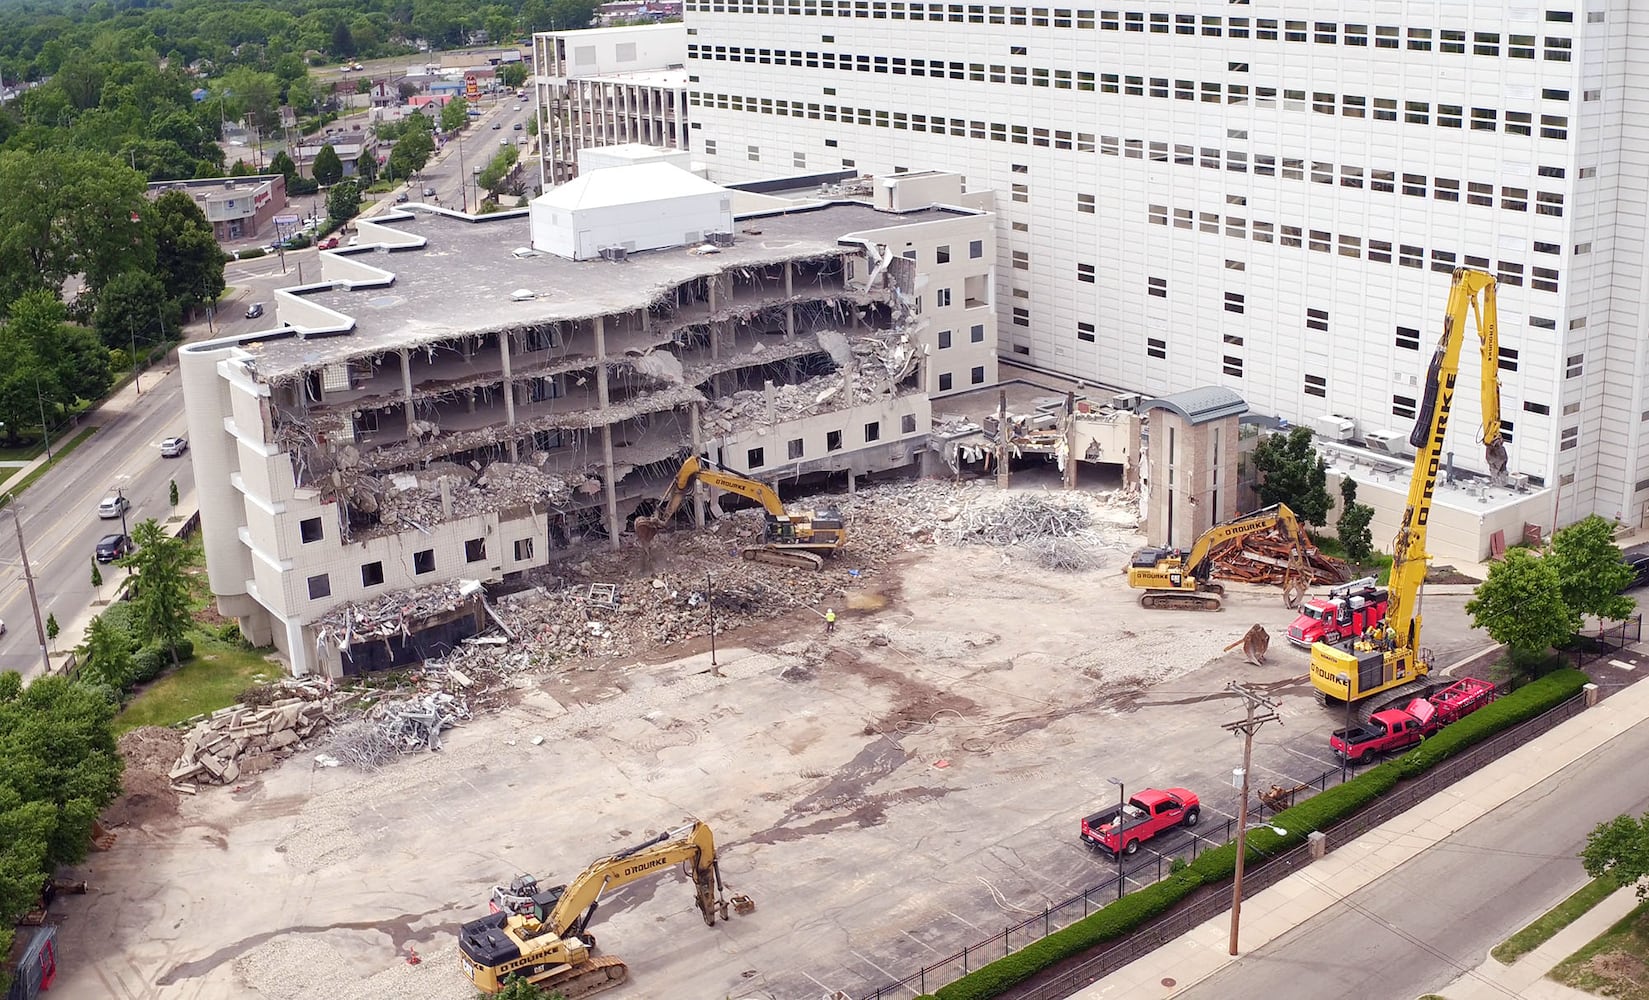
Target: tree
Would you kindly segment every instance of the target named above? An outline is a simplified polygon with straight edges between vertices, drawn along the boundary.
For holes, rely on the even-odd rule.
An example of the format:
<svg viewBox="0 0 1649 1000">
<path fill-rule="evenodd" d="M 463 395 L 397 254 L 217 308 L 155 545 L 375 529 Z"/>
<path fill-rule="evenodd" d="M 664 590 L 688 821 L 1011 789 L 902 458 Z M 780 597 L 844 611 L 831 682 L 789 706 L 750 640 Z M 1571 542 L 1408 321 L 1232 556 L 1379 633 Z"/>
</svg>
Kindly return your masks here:
<svg viewBox="0 0 1649 1000">
<path fill-rule="evenodd" d="M 1617 620 L 1631 616 L 1636 602 L 1620 592 L 1632 581 L 1633 571 L 1624 561 L 1620 550 L 1613 540 L 1613 524 L 1595 514 L 1554 533 L 1546 559 L 1552 562 L 1560 580 L 1565 603 L 1577 614 Z"/>
<path fill-rule="evenodd" d="M 165 533 L 157 521 L 150 517 L 133 528 L 134 552 L 120 560 L 120 565 L 136 570 L 137 575 L 132 584 L 133 618 L 140 634 L 167 646 L 171 652 L 174 665 L 178 662 L 176 645 L 184 636 L 191 622 L 189 585 L 186 573 L 187 551 L 183 541 Z"/>
<path fill-rule="evenodd" d="M 1326 486 L 1326 463 L 1311 449 L 1312 433 L 1309 428 L 1296 427 L 1286 435 L 1273 434 L 1262 439 L 1254 452 L 1254 467 L 1259 475 L 1255 489 L 1264 505 L 1282 503 L 1290 507 L 1301 520 L 1314 525 L 1324 525 L 1332 505 Z"/>
<path fill-rule="evenodd" d="M 94 317 L 94 326 L 104 344 L 111 348 L 160 342 L 166 339 L 168 330 L 165 320 L 171 304 L 160 279 L 147 272 L 129 271 L 111 280 L 100 297 Z"/>
<path fill-rule="evenodd" d="M 500 992 L 491 995 L 485 994 L 478 995 L 485 1000 L 564 1000 L 564 995 L 557 991 L 550 991 L 527 980 L 516 978 L 509 981 Z"/>
<path fill-rule="evenodd" d="M 353 218 L 360 211 L 361 197 L 358 189 L 354 181 L 345 181 L 334 186 L 328 195 L 327 204 L 328 215 L 333 222 L 341 224 Z"/>
<path fill-rule="evenodd" d="M 1336 525 L 1338 538 L 1349 559 L 1360 564 L 1369 559 L 1373 552 L 1373 540 L 1369 525 L 1375 512 L 1372 508 L 1357 502 L 1356 482 L 1348 476 L 1341 481 L 1342 510 Z"/>
<path fill-rule="evenodd" d="M 515 62 L 502 65 L 498 73 L 500 80 L 505 87 L 512 88 L 518 88 L 525 82 L 527 75 L 527 68 L 523 62 Z"/>
<path fill-rule="evenodd" d="M 1589 833 L 1581 856 L 1586 873 L 1595 878 L 1606 877 L 1620 888 L 1636 885 L 1636 895 L 1641 900 L 1649 898 L 1649 882 L 1640 881 L 1649 873 L 1649 813 L 1640 820 L 1625 814 L 1600 824 Z"/>
<path fill-rule="evenodd" d="M 1551 647 L 1570 638 L 1578 628 L 1579 617 L 1564 601 L 1559 573 L 1552 564 L 1526 548 L 1516 547 L 1508 550 L 1504 559 L 1491 564 L 1487 579 L 1476 588 L 1475 595 L 1464 607 L 1476 626 L 1485 629 L 1495 641 L 1510 646 L 1514 658 L 1527 662 Z"/>
<path fill-rule="evenodd" d="M 337 56 L 353 57 L 357 51 L 354 37 L 348 24 L 340 19 L 333 29 L 332 33 L 331 52 Z"/>
<path fill-rule="evenodd" d="M 443 106 L 439 115 L 439 123 L 442 131 L 449 133 L 460 131 L 466 126 L 468 121 L 466 100 L 462 97 L 456 97 Z"/>
<path fill-rule="evenodd" d="M 230 177 L 239 177 L 250 176 L 254 174 L 252 167 L 243 159 L 237 159 L 230 169 L 229 174 Z"/>
<path fill-rule="evenodd" d="M 277 112 L 282 84 L 273 73 L 261 72 L 243 64 L 230 70 L 216 83 L 217 96 L 225 99 L 233 114 L 244 119 L 248 125 L 268 134 L 278 122 Z"/>
<path fill-rule="evenodd" d="M 103 579 L 100 568 L 94 557 L 91 564 L 91 583 L 94 589 L 99 588 L 103 585 Z"/>
<path fill-rule="evenodd" d="M 270 171 L 282 174 L 290 184 L 291 180 L 298 174 L 297 166 L 286 150 L 282 149 L 274 156 L 270 163 Z"/>
<path fill-rule="evenodd" d="M 54 643 L 60 634 L 60 627 L 56 619 L 54 613 L 49 613 L 45 625 L 45 631 L 49 642 Z"/>
<path fill-rule="evenodd" d="M 148 218 L 155 245 L 156 271 L 167 297 L 184 307 L 216 300 L 226 287 L 224 276 L 225 257 L 201 208 L 186 192 L 166 191 L 156 199 Z"/>
<path fill-rule="evenodd" d="M 124 692 L 135 679 L 130 640 L 126 633 L 107 620 L 105 615 L 96 615 L 90 622 L 87 635 L 87 655 L 79 670 L 79 678 L 89 683 L 104 685 L 115 692 Z"/>
<path fill-rule="evenodd" d="M 328 186 L 336 184 L 343 178 L 343 165 L 332 145 L 329 143 L 324 145 L 316 155 L 312 165 L 312 175 L 318 183 Z"/>
</svg>

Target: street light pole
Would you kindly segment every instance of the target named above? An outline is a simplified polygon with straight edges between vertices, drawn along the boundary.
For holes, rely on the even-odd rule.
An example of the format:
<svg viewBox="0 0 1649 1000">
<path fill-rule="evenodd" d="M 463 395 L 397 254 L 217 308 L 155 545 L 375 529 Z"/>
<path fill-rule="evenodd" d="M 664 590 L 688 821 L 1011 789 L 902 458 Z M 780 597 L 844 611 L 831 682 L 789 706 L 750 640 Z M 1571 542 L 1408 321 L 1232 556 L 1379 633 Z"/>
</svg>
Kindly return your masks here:
<svg viewBox="0 0 1649 1000">
<path fill-rule="evenodd" d="M 1116 852 L 1118 865 L 1118 899 L 1122 899 L 1125 880 L 1123 866 L 1123 845 L 1121 827 L 1126 806 L 1125 783 L 1116 777 L 1108 777 L 1108 781 L 1119 788 L 1119 810 L 1117 818 L 1113 824 L 1118 836 L 1118 848 Z"/>
<path fill-rule="evenodd" d="M 26 552 L 17 504 L 13 502 L 8 504 L 5 509 L 10 512 L 13 518 L 21 559 L 37 632 L 37 638 L 40 646 L 45 673 L 49 674 L 51 670 L 46 632 L 40 610 L 35 582 Z"/>
</svg>

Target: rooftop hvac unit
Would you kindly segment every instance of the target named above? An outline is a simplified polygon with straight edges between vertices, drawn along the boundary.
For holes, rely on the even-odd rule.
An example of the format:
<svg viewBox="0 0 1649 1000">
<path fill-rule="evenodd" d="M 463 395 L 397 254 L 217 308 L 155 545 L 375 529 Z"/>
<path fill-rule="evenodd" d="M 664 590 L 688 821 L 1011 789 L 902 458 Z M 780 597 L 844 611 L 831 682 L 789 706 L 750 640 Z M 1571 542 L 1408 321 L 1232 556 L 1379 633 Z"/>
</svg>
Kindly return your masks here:
<svg viewBox="0 0 1649 1000">
<path fill-rule="evenodd" d="M 1330 441 L 1345 442 L 1349 441 L 1355 436 L 1356 422 L 1353 418 L 1336 414 L 1330 414 L 1307 418 L 1306 424 L 1318 435 Z"/>
<path fill-rule="evenodd" d="M 599 252 L 602 258 L 613 262 L 623 262 L 627 261 L 628 253 L 628 248 L 621 246 L 602 247 Z"/>
<path fill-rule="evenodd" d="M 1370 450 L 1400 457 L 1411 457 L 1412 453 L 1408 444 L 1407 435 L 1400 432 L 1385 430 L 1371 430 L 1364 433 L 1365 446 Z"/>
<path fill-rule="evenodd" d="M 1520 493 L 1528 492 L 1529 488 L 1529 478 L 1527 474 L 1511 474 L 1508 479 L 1508 486 L 1513 490 Z"/>
<path fill-rule="evenodd" d="M 1137 411 L 1143 403 L 1144 399 L 1140 393 L 1123 393 L 1112 396 L 1111 405 L 1114 409 L 1133 412 Z"/>
<path fill-rule="evenodd" d="M 721 247 L 730 247 L 734 245 L 734 234 L 730 232 L 710 232 L 705 234 L 705 241 L 714 246 Z"/>
</svg>

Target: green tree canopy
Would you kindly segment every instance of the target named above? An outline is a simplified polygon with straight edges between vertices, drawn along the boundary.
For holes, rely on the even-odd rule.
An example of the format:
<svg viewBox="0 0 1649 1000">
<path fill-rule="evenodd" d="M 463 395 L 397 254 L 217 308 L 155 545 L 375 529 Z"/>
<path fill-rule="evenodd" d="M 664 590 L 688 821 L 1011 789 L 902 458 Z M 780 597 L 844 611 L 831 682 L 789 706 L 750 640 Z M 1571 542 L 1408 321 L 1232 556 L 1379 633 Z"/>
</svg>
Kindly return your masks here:
<svg viewBox="0 0 1649 1000">
<path fill-rule="evenodd" d="M 273 157 L 270 163 L 270 171 L 282 174 L 290 182 L 298 173 L 297 166 L 286 150 L 282 149 Z"/>
<path fill-rule="evenodd" d="M 466 100 L 462 97 L 456 97 L 442 107 L 439 117 L 439 123 L 442 131 L 450 133 L 462 130 L 466 127 L 468 120 L 467 112 L 468 108 Z"/>
<path fill-rule="evenodd" d="M 1516 656 L 1526 659 L 1535 656 L 1571 637 L 1579 626 L 1579 616 L 1565 603 L 1559 574 L 1551 562 L 1524 548 L 1509 548 L 1504 559 L 1491 564 L 1487 579 L 1476 588 L 1475 596 L 1464 606 L 1476 626 L 1485 629 L 1495 641 L 1508 645 Z"/>
<path fill-rule="evenodd" d="M 130 636 L 102 615 L 93 616 L 88 628 L 86 643 L 87 655 L 80 667 L 79 678 L 88 683 L 103 686 L 118 695 L 131 685 L 135 677 Z"/>
<path fill-rule="evenodd" d="M 1340 484 L 1342 503 L 1341 513 L 1336 523 L 1337 537 L 1344 549 L 1348 558 L 1357 563 L 1368 561 L 1373 552 L 1373 541 L 1370 524 L 1375 512 L 1371 507 L 1357 502 L 1356 481 L 1347 475 Z"/>
<path fill-rule="evenodd" d="M 527 75 L 527 66 L 521 62 L 503 64 L 498 71 L 499 79 L 506 88 L 518 88 L 525 82 Z"/>
<path fill-rule="evenodd" d="M 133 620 L 142 635 L 164 645 L 172 652 L 173 662 L 177 662 L 176 645 L 183 637 L 190 623 L 189 588 L 186 572 L 187 552 L 184 542 L 165 533 L 158 522 L 152 518 L 135 525 L 132 535 L 135 551 L 121 560 L 120 564 L 137 571 L 132 584 Z"/>
<path fill-rule="evenodd" d="M 328 194 L 327 207 L 330 219 L 340 224 L 353 218 L 360 211 L 361 195 L 354 181 L 344 181 L 334 186 Z"/>
<path fill-rule="evenodd" d="M 1600 824 L 1590 832 L 1581 855 L 1585 871 L 1594 878 L 1607 877 L 1619 887 L 1636 886 L 1636 895 L 1641 900 L 1649 898 L 1649 882 L 1642 881 L 1649 875 L 1649 813 L 1640 820 L 1626 814 Z"/>
<path fill-rule="evenodd" d="M 1305 427 L 1295 427 L 1287 434 L 1273 434 L 1263 438 L 1253 453 L 1254 466 L 1259 475 L 1256 490 L 1264 505 L 1286 503 L 1304 522 L 1320 526 L 1325 524 L 1332 504 L 1326 485 L 1326 463 L 1312 450 L 1312 431 Z"/>
<path fill-rule="evenodd" d="M 110 281 L 101 296 L 94 317 L 94 326 L 105 345 L 112 348 L 126 348 L 158 343 L 166 339 L 170 327 L 168 321 L 173 305 L 160 279 L 150 272 L 133 270 L 122 273 Z"/>
<path fill-rule="evenodd" d="M 513 145 L 500 150 L 478 176 L 476 184 L 496 196 L 517 161 L 519 154 Z"/>
<path fill-rule="evenodd" d="M 225 257 L 202 210 L 186 192 L 168 190 L 157 198 L 148 217 L 156 248 L 156 271 L 166 294 L 175 302 L 188 306 L 215 300 L 225 289 L 224 273 Z"/>
<path fill-rule="evenodd" d="M 1551 561 L 1559 577 L 1565 602 L 1576 613 L 1608 619 L 1624 619 L 1633 613 L 1635 602 L 1620 592 L 1631 582 L 1633 571 L 1623 560 L 1621 551 L 1613 539 L 1613 524 L 1595 514 L 1554 533 L 1546 559 Z"/>
<path fill-rule="evenodd" d="M 319 184 L 330 186 L 338 183 L 343 178 L 343 165 L 332 145 L 328 142 L 317 152 L 312 165 L 312 175 Z"/>
<path fill-rule="evenodd" d="M 356 53 L 356 43 L 348 23 L 340 19 L 333 29 L 331 39 L 331 52 L 335 55 L 346 57 L 353 57 Z"/>
</svg>

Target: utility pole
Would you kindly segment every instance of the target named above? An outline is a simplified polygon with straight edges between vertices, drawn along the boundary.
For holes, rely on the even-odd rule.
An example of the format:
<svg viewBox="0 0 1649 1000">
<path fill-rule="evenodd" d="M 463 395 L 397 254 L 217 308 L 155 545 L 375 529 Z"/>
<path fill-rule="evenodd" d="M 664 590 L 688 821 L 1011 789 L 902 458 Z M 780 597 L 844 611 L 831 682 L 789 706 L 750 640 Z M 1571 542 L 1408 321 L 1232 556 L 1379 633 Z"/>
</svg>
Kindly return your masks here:
<svg viewBox="0 0 1649 1000">
<path fill-rule="evenodd" d="M 16 532 L 20 556 L 25 576 L 42 656 L 43 666 L 46 674 L 50 674 L 51 666 L 45 629 L 39 606 L 35 583 L 26 551 L 17 505 L 14 501 L 5 508 L 12 515 Z"/>
<path fill-rule="evenodd" d="M 1244 701 L 1246 710 L 1246 719 L 1223 724 L 1221 728 L 1244 737 L 1244 744 L 1236 851 L 1236 858 L 1229 949 L 1229 954 L 1235 956 L 1239 954 L 1238 943 L 1246 845 L 1251 757 L 1253 735 L 1267 722 L 1282 722 L 1275 710 L 1278 704 L 1275 700 L 1253 692 L 1231 681 L 1226 688 Z"/>
</svg>

